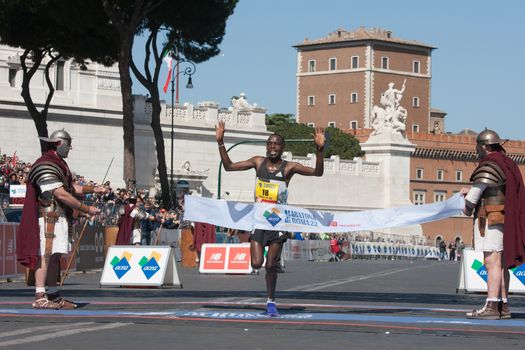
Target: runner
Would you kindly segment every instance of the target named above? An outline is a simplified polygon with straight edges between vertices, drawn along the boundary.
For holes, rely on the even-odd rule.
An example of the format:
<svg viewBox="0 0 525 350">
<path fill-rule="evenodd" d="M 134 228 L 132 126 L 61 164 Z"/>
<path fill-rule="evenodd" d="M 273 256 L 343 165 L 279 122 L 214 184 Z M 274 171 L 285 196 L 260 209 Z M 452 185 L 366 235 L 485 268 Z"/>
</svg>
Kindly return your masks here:
<svg viewBox="0 0 525 350">
<path fill-rule="evenodd" d="M 324 164 L 323 154 L 325 138 L 321 128 L 315 128 L 314 140 L 317 147 L 315 168 L 307 167 L 299 163 L 282 160 L 282 155 L 285 145 L 283 137 L 278 134 L 271 134 L 267 141 L 267 157 L 255 156 L 247 160 L 233 163 L 228 155 L 223 141 L 225 130 L 225 121 L 220 121 L 216 127 L 216 139 L 218 143 L 220 156 L 226 171 L 240 171 L 252 169 L 256 169 L 255 194 L 255 201 L 282 204 L 287 204 L 288 186 L 291 179 L 294 174 L 309 176 L 323 176 Z M 274 317 L 279 316 L 275 301 L 275 297 L 278 263 L 282 247 L 287 238 L 287 234 L 283 232 L 264 230 L 255 230 L 250 237 L 251 266 L 255 269 L 260 269 L 263 263 L 265 246 L 268 246 L 265 268 L 266 272 L 267 306 L 267 315 Z"/>
</svg>

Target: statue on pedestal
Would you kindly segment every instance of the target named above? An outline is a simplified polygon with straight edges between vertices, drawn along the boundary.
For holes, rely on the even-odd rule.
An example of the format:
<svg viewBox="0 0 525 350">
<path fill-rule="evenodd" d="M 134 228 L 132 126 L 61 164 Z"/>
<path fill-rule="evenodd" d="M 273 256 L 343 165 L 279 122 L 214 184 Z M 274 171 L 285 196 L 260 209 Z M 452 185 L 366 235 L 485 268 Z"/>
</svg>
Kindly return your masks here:
<svg viewBox="0 0 525 350">
<path fill-rule="evenodd" d="M 231 102 L 232 106 L 232 109 L 237 110 L 249 110 L 249 111 L 253 110 L 256 106 L 256 104 L 251 105 L 247 100 L 244 92 L 241 92 L 238 98 L 237 97 L 233 97 Z"/>
<path fill-rule="evenodd" d="M 406 78 L 400 90 L 394 88 L 395 84 L 391 81 L 388 85 L 388 89 L 381 95 L 380 103 L 383 107 L 375 106 L 373 107 L 372 112 L 371 125 L 374 130 L 372 135 L 377 135 L 385 132 L 398 133 L 404 136 L 405 134 L 407 114 L 407 110 L 399 104 L 405 90 Z"/>
</svg>

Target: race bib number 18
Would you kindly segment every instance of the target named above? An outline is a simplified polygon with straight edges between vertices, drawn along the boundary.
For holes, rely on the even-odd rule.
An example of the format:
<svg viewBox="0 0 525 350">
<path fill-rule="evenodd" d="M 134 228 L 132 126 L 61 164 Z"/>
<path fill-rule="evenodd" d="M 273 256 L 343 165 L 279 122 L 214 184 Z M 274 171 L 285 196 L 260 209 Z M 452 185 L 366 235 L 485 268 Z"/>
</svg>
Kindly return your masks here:
<svg viewBox="0 0 525 350">
<path fill-rule="evenodd" d="M 259 179 L 257 181 L 255 193 L 256 198 L 260 201 L 265 202 L 277 203 L 278 199 L 279 184 L 267 182 Z"/>
</svg>

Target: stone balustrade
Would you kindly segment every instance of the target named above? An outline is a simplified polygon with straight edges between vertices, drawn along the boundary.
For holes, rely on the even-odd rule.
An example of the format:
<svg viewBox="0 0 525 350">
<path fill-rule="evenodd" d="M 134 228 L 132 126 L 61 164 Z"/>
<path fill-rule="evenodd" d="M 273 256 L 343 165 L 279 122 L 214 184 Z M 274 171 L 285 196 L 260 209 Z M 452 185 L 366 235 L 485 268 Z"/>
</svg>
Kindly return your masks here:
<svg viewBox="0 0 525 350">
<path fill-rule="evenodd" d="M 357 158 L 353 160 L 348 160 L 340 159 L 340 157 L 335 155 L 324 159 L 324 173 L 326 174 L 359 175 L 381 175 L 380 162 L 375 162 L 365 161 L 361 158 Z M 309 167 L 315 167 L 316 158 L 316 154 L 308 154 L 306 157 L 302 156 L 295 156 L 290 152 L 284 152 L 283 159 L 296 162 Z"/>
</svg>

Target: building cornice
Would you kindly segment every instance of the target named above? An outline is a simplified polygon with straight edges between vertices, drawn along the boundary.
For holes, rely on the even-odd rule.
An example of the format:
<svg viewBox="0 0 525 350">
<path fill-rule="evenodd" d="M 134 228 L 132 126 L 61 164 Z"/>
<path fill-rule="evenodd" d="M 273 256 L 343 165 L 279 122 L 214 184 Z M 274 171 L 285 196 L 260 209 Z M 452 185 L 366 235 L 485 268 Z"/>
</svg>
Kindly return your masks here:
<svg viewBox="0 0 525 350">
<path fill-rule="evenodd" d="M 440 159 L 453 160 L 468 161 L 475 162 L 479 160 L 478 154 L 474 151 L 446 149 L 431 148 L 417 147 L 412 155 L 413 157 L 422 158 Z M 525 154 L 508 154 L 506 155 L 518 164 L 525 164 Z"/>
</svg>

